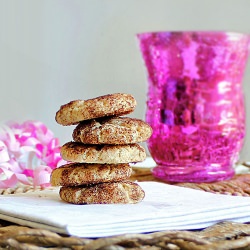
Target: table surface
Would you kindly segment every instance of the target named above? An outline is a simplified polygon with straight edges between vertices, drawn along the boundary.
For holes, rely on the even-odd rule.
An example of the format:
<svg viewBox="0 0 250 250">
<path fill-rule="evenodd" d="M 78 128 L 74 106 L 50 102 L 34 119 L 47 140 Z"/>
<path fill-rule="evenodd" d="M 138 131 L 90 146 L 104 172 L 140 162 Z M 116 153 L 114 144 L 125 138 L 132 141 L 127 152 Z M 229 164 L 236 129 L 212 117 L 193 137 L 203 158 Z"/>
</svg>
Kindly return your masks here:
<svg viewBox="0 0 250 250">
<path fill-rule="evenodd" d="M 70 237 L 66 235 L 61 235 L 47 230 L 25 227 L 13 224 L 9 222 L 0 220 L 0 247 L 11 247 L 14 249 L 42 249 L 39 247 L 50 247 L 56 249 L 62 249 L 63 247 L 67 249 L 89 249 L 99 249 L 102 247 L 108 249 L 112 247 L 115 249 L 138 249 L 144 247 L 148 249 L 240 249 L 249 249 L 250 243 L 250 224 L 244 223 L 222 222 L 202 230 L 178 231 L 167 231 L 155 232 L 144 234 L 129 234 L 105 238 L 91 239 L 75 237 Z M 176 185 L 202 190 L 207 192 L 220 193 L 232 195 L 250 196 L 250 173 L 236 175 L 230 180 L 211 183 L 176 183 Z M 150 168 L 137 167 L 133 167 L 133 173 L 130 179 L 134 181 L 159 181 L 152 176 Z M 31 192 L 38 189 L 31 187 L 23 186 L 16 188 L 1 190 L 1 195 L 19 192 Z"/>
</svg>

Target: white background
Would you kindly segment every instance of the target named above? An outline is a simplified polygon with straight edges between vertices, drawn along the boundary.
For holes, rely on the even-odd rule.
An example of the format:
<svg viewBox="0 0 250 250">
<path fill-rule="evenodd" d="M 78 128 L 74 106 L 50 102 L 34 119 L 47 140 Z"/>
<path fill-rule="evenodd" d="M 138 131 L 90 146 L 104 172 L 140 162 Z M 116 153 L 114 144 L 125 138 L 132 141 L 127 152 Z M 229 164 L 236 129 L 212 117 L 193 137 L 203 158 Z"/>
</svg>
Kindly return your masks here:
<svg viewBox="0 0 250 250">
<path fill-rule="evenodd" d="M 113 92 L 124 92 L 133 94 L 137 100 L 138 104 L 135 112 L 130 116 L 144 119 L 147 86 L 145 72 L 135 35 L 137 33 L 148 31 L 177 30 L 223 30 L 250 33 L 250 0 L 123 0 L 0 0 L 0 101 L 0 121 L 15 120 L 20 122 L 30 119 L 43 121 L 63 143 L 71 139 L 72 127 L 63 127 L 57 124 L 54 119 L 56 112 L 61 105 L 75 99 L 86 99 Z M 241 160 L 250 160 L 250 109 L 249 105 L 250 87 L 250 69 L 248 65 L 244 81 L 247 111 L 247 136 L 244 148 L 241 155 Z"/>
</svg>

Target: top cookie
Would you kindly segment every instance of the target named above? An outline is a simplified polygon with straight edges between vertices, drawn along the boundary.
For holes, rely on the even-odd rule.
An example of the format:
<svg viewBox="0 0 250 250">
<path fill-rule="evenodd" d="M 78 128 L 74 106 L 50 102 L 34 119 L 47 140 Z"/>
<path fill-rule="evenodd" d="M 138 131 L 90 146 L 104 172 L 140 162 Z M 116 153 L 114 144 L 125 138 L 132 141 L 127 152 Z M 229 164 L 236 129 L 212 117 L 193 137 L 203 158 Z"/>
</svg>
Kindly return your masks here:
<svg viewBox="0 0 250 250">
<path fill-rule="evenodd" d="M 78 100 L 72 101 L 60 107 L 56 114 L 56 122 L 64 126 L 72 125 L 77 124 L 82 121 L 87 120 L 110 116 L 121 116 L 133 112 L 136 106 L 136 101 L 132 95 L 128 94 L 119 93 L 115 93 L 97 97 L 92 99 L 84 100 Z"/>
</svg>

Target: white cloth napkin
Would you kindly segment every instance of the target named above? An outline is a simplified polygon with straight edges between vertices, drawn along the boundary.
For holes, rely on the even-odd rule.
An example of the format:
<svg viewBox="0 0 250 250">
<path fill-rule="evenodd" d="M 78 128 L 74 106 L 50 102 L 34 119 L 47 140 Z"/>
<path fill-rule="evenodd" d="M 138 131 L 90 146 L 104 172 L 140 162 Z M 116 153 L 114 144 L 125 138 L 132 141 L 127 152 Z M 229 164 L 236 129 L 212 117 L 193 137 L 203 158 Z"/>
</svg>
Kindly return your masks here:
<svg viewBox="0 0 250 250">
<path fill-rule="evenodd" d="M 82 237 L 103 237 L 117 235 L 127 233 L 140 233 L 164 230 L 198 229 L 206 227 L 218 222 L 227 220 L 237 222 L 250 222 L 250 197 L 245 197 L 222 195 L 209 193 L 202 191 L 154 182 L 141 182 L 139 183 L 146 193 L 145 199 L 139 204 L 111 205 L 78 205 L 68 204 L 60 200 L 58 189 L 39 191 L 27 193 L 7 195 L 0 196 L 0 219 L 7 220 L 18 224 L 47 229 L 60 233 L 64 233 Z"/>
</svg>

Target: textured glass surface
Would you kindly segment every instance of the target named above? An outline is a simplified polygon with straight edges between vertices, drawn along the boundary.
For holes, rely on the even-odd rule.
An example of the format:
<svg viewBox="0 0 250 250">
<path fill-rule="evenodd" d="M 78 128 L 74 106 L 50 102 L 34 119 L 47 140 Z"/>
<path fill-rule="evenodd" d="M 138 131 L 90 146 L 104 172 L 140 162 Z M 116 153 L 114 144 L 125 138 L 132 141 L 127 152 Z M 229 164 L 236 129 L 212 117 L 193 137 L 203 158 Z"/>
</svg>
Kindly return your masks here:
<svg viewBox="0 0 250 250">
<path fill-rule="evenodd" d="M 153 135 L 148 141 L 148 147 L 151 154 L 158 165 L 153 171 L 154 176 L 165 180 L 177 182 L 181 181 L 202 182 L 229 179 L 234 173 L 233 166 L 238 159 L 245 135 L 245 116 L 242 80 L 247 60 L 249 37 L 243 34 L 219 32 L 157 32 L 138 34 L 140 47 L 148 74 L 148 93 L 146 119 L 153 129 Z"/>
</svg>

